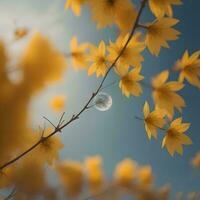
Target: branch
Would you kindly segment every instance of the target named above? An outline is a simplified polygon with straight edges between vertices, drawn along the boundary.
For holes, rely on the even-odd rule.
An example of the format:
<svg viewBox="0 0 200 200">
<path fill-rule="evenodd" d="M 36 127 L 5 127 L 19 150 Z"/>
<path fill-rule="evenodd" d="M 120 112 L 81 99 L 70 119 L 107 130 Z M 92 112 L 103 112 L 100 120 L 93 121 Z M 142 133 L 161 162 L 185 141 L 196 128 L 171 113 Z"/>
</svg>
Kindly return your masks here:
<svg viewBox="0 0 200 200">
<path fill-rule="evenodd" d="M 52 133 L 47 136 L 42 138 L 32 146 L 26 150 L 22 153 L 17 156 L 4 164 L 0 166 L 0 170 L 2 170 L 7 167 L 14 163 L 27 154 L 33 150 L 43 142 L 47 140 L 51 137 L 60 132 L 67 126 L 78 119 L 83 112 L 89 108 L 89 105 L 91 102 L 97 95 L 100 91 L 104 83 L 110 72 L 116 64 L 120 57 L 121 57 L 132 38 L 135 32 L 138 27 L 140 17 L 147 1 L 148 0 L 142 0 L 141 3 L 136 19 L 131 31 L 130 35 L 121 51 L 114 61 L 110 66 L 100 84 L 96 90 L 97 91 L 93 92 L 91 96 L 83 107 L 77 114 L 73 115 L 71 119 L 67 122 L 61 126 L 57 127 Z"/>
</svg>

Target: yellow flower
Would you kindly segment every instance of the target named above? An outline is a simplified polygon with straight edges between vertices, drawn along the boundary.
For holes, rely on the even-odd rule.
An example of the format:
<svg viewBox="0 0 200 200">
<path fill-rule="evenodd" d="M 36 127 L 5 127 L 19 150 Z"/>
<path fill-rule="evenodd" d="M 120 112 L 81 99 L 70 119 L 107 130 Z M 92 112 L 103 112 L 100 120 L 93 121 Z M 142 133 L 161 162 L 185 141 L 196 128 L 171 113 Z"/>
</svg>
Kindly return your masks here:
<svg viewBox="0 0 200 200">
<path fill-rule="evenodd" d="M 96 72 L 96 76 L 98 77 L 101 76 L 105 76 L 108 67 L 107 66 L 107 58 L 105 54 L 106 54 L 106 47 L 104 42 L 102 41 L 101 41 L 98 47 L 92 46 L 91 49 L 90 61 L 92 61 L 93 62 L 91 66 L 88 69 L 88 74 L 89 76 Z"/>
<path fill-rule="evenodd" d="M 143 166 L 139 168 L 138 175 L 139 182 L 142 186 L 146 187 L 149 187 L 153 182 L 154 176 L 153 178 L 152 170 L 151 166 Z"/>
<path fill-rule="evenodd" d="M 172 17 L 173 14 L 172 5 L 180 5 L 182 4 L 181 0 L 149 0 L 149 5 L 151 10 L 156 17 L 162 17 L 166 14 L 168 16 Z"/>
<path fill-rule="evenodd" d="M 198 152 L 192 160 L 191 162 L 192 166 L 196 168 L 200 168 L 200 152 Z"/>
<path fill-rule="evenodd" d="M 55 96 L 50 102 L 50 105 L 53 110 L 57 112 L 63 111 L 63 110 L 65 106 L 65 101 L 66 97 L 63 95 L 57 95 L 59 96 Z"/>
<path fill-rule="evenodd" d="M 144 50 L 145 46 L 140 40 L 141 38 L 141 33 L 136 33 L 131 40 L 122 54 L 117 62 L 116 67 L 115 66 L 117 73 L 121 74 L 119 75 L 124 75 L 127 73 L 129 66 L 137 67 L 141 67 L 141 64 L 144 59 L 142 55 L 140 53 Z M 115 43 L 111 42 L 110 41 L 110 45 L 108 47 L 109 54 L 108 58 L 110 62 L 114 62 L 117 57 L 120 53 L 126 43 L 129 36 L 130 35 L 125 35 L 127 36 L 119 36 L 117 39 Z"/>
<path fill-rule="evenodd" d="M 21 67 L 25 74 L 23 82 L 26 83 L 24 86 L 23 90 L 27 89 L 38 90 L 45 86 L 50 82 L 59 80 L 61 77 L 66 67 L 66 63 L 64 55 L 52 46 L 50 42 L 39 33 L 35 33 L 28 45 L 28 46 L 23 55 L 19 65 Z"/>
<path fill-rule="evenodd" d="M 160 54 L 161 47 L 169 48 L 168 41 L 173 41 L 177 39 L 180 34 L 180 32 L 171 27 L 175 25 L 179 22 L 177 19 L 171 18 L 161 18 L 159 19 L 158 19 L 152 23 L 147 25 L 147 32 L 145 40 L 145 42 L 150 52 L 154 55 L 158 56 L 159 52 Z"/>
<path fill-rule="evenodd" d="M 179 80 L 181 82 L 185 81 L 183 80 L 185 79 L 191 84 L 199 88 L 200 88 L 200 79 L 199 81 L 200 75 L 200 51 L 193 53 L 190 57 L 188 51 L 185 51 L 184 55 L 183 56 L 180 60 L 178 60 L 177 64 L 176 64 L 174 69 L 180 71 Z"/>
<path fill-rule="evenodd" d="M 115 22 L 122 30 L 126 30 L 130 29 L 136 18 L 137 13 L 135 8 L 131 1 L 129 0 L 87 0 L 88 3 L 92 12 L 92 18 L 97 24 L 97 28 L 102 28 L 106 26 L 111 25 Z"/>
<path fill-rule="evenodd" d="M 123 94 L 127 97 L 131 96 L 129 95 L 139 96 L 142 92 L 142 88 L 139 82 L 140 81 L 144 79 L 144 78 L 141 74 L 140 76 L 141 67 L 138 67 L 133 69 L 124 76 L 122 76 L 120 82 L 119 81 L 119 86 L 122 91 Z"/>
<path fill-rule="evenodd" d="M 155 104 L 156 108 L 163 110 L 166 115 L 171 119 L 173 118 L 174 112 L 174 108 L 177 108 L 180 112 L 182 108 L 185 107 L 185 102 L 183 98 L 175 92 L 180 90 L 185 86 L 182 83 L 175 81 L 166 82 L 169 76 L 169 71 L 165 70 L 152 79 L 152 84 L 153 90 L 152 94 Z"/>
<path fill-rule="evenodd" d="M 83 183 L 83 172 L 82 165 L 78 162 L 70 161 L 66 161 L 57 165 L 56 169 L 58 173 L 60 181 L 64 187 L 66 191 L 66 196 L 70 195 L 75 196 L 73 195 L 78 195 L 81 191 Z"/>
<path fill-rule="evenodd" d="M 137 168 L 136 165 L 137 165 L 133 160 L 129 159 L 126 159 L 122 161 L 117 165 L 115 172 L 115 174 L 114 175 L 117 182 L 119 184 L 123 186 L 130 186 L 133 182 L 134 178 L 135 180 Z"/>
<path fill-rule="evenodd" d="M 81 7 L 85 2 L 85 0 L 67 0 L 65 4 L 65 9 L 67 9 L 71 8 L 72 9 L 76 16 L 80 16 L 81 14 Z"/>
<path fill-rule="evenodd" d="M 38 146 L 38 150 L 41 156 L 47 161 L 49 165 L 52 165 L 55 160 L 56 162 L 59 158 L 59 152 L 64 146 L 61 142 L 60 137 L 57 135 L 55 135 L 51 137 L 44 141 Z M 51 129 L 47 129 L 44 133 L 44 137 L 49 135 L 52 131 Z"/>
<path fill-rule="evenodd" d="M 102 160 L 100 156 L 96 156 L 92 157 L 88 157 L 85 161 L 85 169 L 86 167 L 87 176 L 91 190 L 93 190 L 93 191 L 98 189 L 102 186 L 104 178 L 104 176 L 102 168 Z"/>
<path fill-rule="evenodd" d="M 162 145 L 162 147 L 166 147 L 170 155 L 173 156 L 175 152 L 176 152 L 181 155 L 183 154 L 183 149 L 182 145 L 191 145 L 192 143 L 191 139 L 183 133 L 188 130 L 190 126 L 190 123 L 182 123 L 182 118 L 176 118 L 171 124 L 167 131 L 166 135 L 163 140 Z"/>
<path fill-rule="evenodd" d="M 144 116 L 144 122 L 146 131 L 149 139 L 151 139 L 152 135 L 156 140 L 157 136 L 157 129 L 159 128 L 163 128 L 166 123 L 166 121 L 164 119 L 165 114 L 161 111 L 162 110 L 157 109 L 152 112 L 150 112 L 149 106 L 148 102 L 145 102 L 143 110 Z"/>
<path fill-rule="evenodd" d="M 45 175 L 45 169 L 43 163 L 43 162 L 38 154 L 32 155 L 29 154 L 28 157 L 23 158 L 23 160 L 21 160 L 19 164 L 14 166 L 13 172 L 10 178 L 11 181 L 13 185 L 15 185 L 16 190 L 25 197 L 29 196 L 29 199 L 32 199 L 34 195 L 35 196 L 39 194 L 48 186 L 47 181 Z M 20 198 L 23 199 L 27 199 L 25 198 Z"/>
<path fill-rule="evenodd" d="M 76 69 L 84 69 L 88 67 L 88 58 L 85 51 L 87 50 L 88 46 L 88 44 L 86 43 L 84 43 L 78 46 L 78 42 L 76 37 L 73 37 L 70 43 L 71 52 L 73 67 Z"/>
</svg>

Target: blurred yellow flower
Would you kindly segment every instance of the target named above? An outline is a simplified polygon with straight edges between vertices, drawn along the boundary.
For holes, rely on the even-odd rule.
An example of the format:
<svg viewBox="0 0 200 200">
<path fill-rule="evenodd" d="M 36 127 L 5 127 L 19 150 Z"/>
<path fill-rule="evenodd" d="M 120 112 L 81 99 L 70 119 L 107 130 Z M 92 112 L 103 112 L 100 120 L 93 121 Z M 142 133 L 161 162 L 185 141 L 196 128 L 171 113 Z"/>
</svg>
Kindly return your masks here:
<svg viewBox="0 0 200 200">
<path fill-rule="evenodd" d="M 141 33 L 136 33 L 130 41 L 126 48 L 118 60 L 115 67 L 117 73 L 121 75 L 125 75 L 127 72 L 129 68 L 129 66 L 136 67 L 141 67 L 141 64 L 144 59 L 142 55 L 140 53 L 144 50 L 145 46 L 140 40 L 141 40 Z M 108 58 L 109 61 L 113 63 L 120 53 L 124 47 L 128 39 L 129 35 L 128 34 L 125 36 L 119 36 L 116 41 L 115 43 L 114 43 L 110 41 L 110 45 L 107 48 L 109 53 Z"/>
<path fill-rule="evenodd" d="M 193 53 L 190 57 L 188 51 L 185 51 L 184 55 L 183 56 L 180 60 L 178 60 L 174 68 L 176 70 L 180 72 L 179 79 L 180 82 L 183 82 L 185 78 L 190 84 L 191 84 L 199 88 L 200 88 L 200 55 L 200 51 Z"/>
<path fill-rule="evenodd" d="M 64 55 L 52 46 L 47 39 L 43 37 L 40 33 L 36 33 L 32 38 L 28 46 L 23 55 L 20 63 L 20 67 L 23 69 L 24 73 L 24 78 L 23 82 L 27 83 L 23 85 L 23 90 L 28 89 L 30 93 L 31 90 L 36 91 L 40 89 L 50 82 L 59 80 L 63 74 L 63 73 L 66 68 L 66 63 Z"/>
<path fill-rule="evenodd" d="M 10 179 L 18 192 L 23 196 L 25 197 L 20 199 L 26 199 L 27 196 L 31 199 L 32 196 L 36 196 L 42 192 L 44 191 L 47 186 L 47 181 L 45 177 L 45 169 L 43 163 L 43 162 L 38 155 L 34 154 L 35 155 L 32 154 L 20 161 L 20 163 L 14 166 L 14 169 Z"/>
<path fill-rule="evenodd" d="M 91 53 L 89 59 L 91 62 L 92 60 L 92 64 L 88 69 L 88 74 L 89 76 L 95 73 L 96 71 L 96 75 L 97 77 L 101 76 L 105 76 L 106 72 L 108 68 L 107 64 L 106 47 L 105 43 L 102 41 L 101 41 L 98 47 L 92 46 L 91 47 Z"/>
<path fill-rule="evenodd" d="M 38 146 L 38 150 L 41 156 L 42 157 L 43 157 L 45 161 L 47 161 L 49 165 L 52 165 L 55 160 L 56 162 L 59 158 L 59 152 L 64 146 L 61 142 L 61 140 L 59 136 L 57 135 L 55 135 L 51 137 L 44 141 Z M 45 137 L 49 135 L 52 131 L 51 129 L 48 129 L 43 133 L 43 137 Z"/>
<path fill-rule="evenodd" d="M 140 81 L 144 79 L 144 78 L 141 74 L 140 76 L 141 67 L 138 67 L 133 69 L 124 76 L 122 76 L 120 82 L 119 81 L 119 86 L 122 91 L 123 94 L 127 97 L 129 97 L 131 95 L 135 96 L 139 96 L 142 92 L 142 88 L 139 82 Z"/>
<path fill-rule="evenodd" d="M 28 28 L 23 27 L 21 28 L 17 28 L 14 32 L 14 38 L 15 40 L 19 40 L 23 38 L 28 35 L 29 31 Z"/>
<path fill-rule="evenodd" d="M 51 107 L 54 111 L 59 112 L 63 111 L 63 110 L 65 106 L 66 97 L 63 95 L 57 95 L 59 96 L 55 96 L 52 100 L 51 98 L 50 105 Z"/>
<path fill-rule="evenodd" d="M 178 36 L 181 34 L 175 29 L 171 27 L 175 25 L 179 22 L 179 20 L 172 18 L 161 18 L 159 19 L 158 19 L 152 23 L 147 25 L 146 28 L 147 28 L 147 32 L 145 42 L 150 52 L 154 55 L 158 56 L 162 47 L 169 48 L 168 41 L 172 41 L 178 39 Z"/>
<path fill-rule="evenodd" d="M 103 183 L 104 179 L 104 174 L 102 168 L 102 158 L 99 156 L 95 156 L 93 157 L 88 157 L 85 161 L 85 165 L 87 177 L 89 184 L 91 190 L 94 191 L 100 189 Z"/>
<path fill-rule="evenodd" d="M 142 166 L 139 168 L 138 175 L 139 182 L 142 186 L 147 187 L 148 187 L 152 185 L 154 177 L 153 176 L 152 170 L 151 166 Z"/>
<path fill-rule="evenodd" d="M 168 119 L 172 119 L 174 114 L 174 108 L 178 109 L 180 112 L 182 108 L 185 107 L 185 102 L 183 98 L 175 92 L 181 90 L 184 86 L 185 85 L 179 82 L 175 81 L 166 82 L 169 76 L 169 71 L 167 70 L 165 70 L 152 79 L 152 85 L 153 91 L 152 93 L 153 99 L 155 103 L 156 108 L 163 110 L 164 113 L 170 118 Z"/>
<path fill-rule="evenodd" d="M 80 16 L 81 14 L 81 7 L 85 2 L 87 0 L 66 0 L 65 7 L 65 9 L 67 9 L 71 8 L 73 12 L 74 12 L 76 16 Z"/>
<path fill-rule="evenodd" d="M 121 161 L 116 167 L 114 175 L 115 177 L 116 182 L 121 185 L 124 186 L 130 186 L 132 185 L 135 178 L 136 178 L 137 170 L 137 165 L 133 160 L 129 159 L 124 159 L 126 160 Z"/>
<path fill-rule="evenodd" d="M 182 1 L 180 0 L 149 0 L 149 5 L 151 10 L 156 17 L 162 17 L 166 14 L 168 16 L 172 17 L 173 14 L 172 5 L 181 5 L 182 3 Z"/>
<path fill-rule="evenodd" d="M 137 12 L 133 4 L 130 0 L 87 0 L 88 5 L 89 4 L 92 14 L 92 18 L 97 24 L 97 28 L 102 28 L 106 26 L 111 25 L 115 23 L 123 30 L 129 30 L 134 23 L 134 22 L 136 18 Z"/>
<path fill-rule="evenodd" d="M 164 120 L 165 113 L 158 109 L 151 112 L 150 111 L 149 105 L 147 101 L 146 101 L 144 105 L 143 111 L 144 115 L 144 122 L 146 131 L 149 139 L 151 139 L 152 135 L 156 140 L 157 136 L 157 130 L 158 128 L 162 129 L 166 123 L 165 118 Z"/>
<path fill-rule="evenodd" d="M 75 36 L 71 39 L 70 46 L 72 59 L 73 67 L 76 69 L 86 69 L 88 66 L 88 58 L 86 54 L 86 50 L 88 49 L 89 45 L 86 43 L 80 44 L 78 47 L 78 42 L 76 37 Z"/>
<path fill-rule="evenodd" d="M 66 191 L 66 196 L 70 195 L 74 196 L 78 195 L 81 191 L 83 183 L 83 171 L 82 166 L 79 162 L 69 161 L 64 161 L 66 162 L 59 163 L 56 168 L 57 171 L 59 176 L 60 181 L 64 187 Z"/>
<path fill-rule="evenodd" d="M 191 163 L 194 168 L 200 168 L 200 152 L 198 152 L 192 160 Z"/>
<path fill-rule="evenodd" d="M 176 152 L 181 155 L 183 154 L 183 149 L 182 145 L 190 145 L 192 144 L 192 140 L 187 136 L 183 133 L 185 132 L 189 129 L 190 125 L 190 123 L 182 123 L 182 118 L 176 118 L 170 125 L 170 126 L 167 131 L 166 135 L 163 140 L 162 145 L 162 147 L 166 147 L 170 155 L 173 156 L 175 152 Z"/>
</svg>

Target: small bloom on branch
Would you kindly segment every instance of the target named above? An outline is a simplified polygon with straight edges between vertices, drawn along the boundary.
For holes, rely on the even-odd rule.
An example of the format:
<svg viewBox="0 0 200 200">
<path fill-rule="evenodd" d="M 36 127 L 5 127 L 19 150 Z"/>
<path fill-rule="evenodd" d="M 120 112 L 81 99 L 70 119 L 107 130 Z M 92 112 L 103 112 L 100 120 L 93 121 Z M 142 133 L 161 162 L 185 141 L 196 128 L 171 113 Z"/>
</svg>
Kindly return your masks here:
<svg viewBox="0 0 200 200">
<path fill-rule="evenodd" d="M 107 64 L 106 47 L 105 43 L 102 41 L 101 41 L 98 47 L 92 46 L 91 47 L 91 53 L 89 57 L 89 60 L 93 62 L 92 63 L 90 67 L 88 69 L 88 74 L 89 76 L 95 73 L 97 77 L 101 76 L 105 76 L 106 72 L 108 68 Z"/>
<path fill-rule="evenodd" d="M 173 156 L 175 152 L 176 152 L 181 155 L 183 154 L 183 149 L 182 145 L 190 145 L 192 144 L 192 140 L 186 135 L 185 136 L 185 132 L 189 129 L 190 125 L 190 123 L 182 123 L 182 118 L 176 118 L 170 125 L 170 126 L 167 131 L 166 135 L 163 140 L 162 145 L 162 147 L 166 147 L 170 155 Z"/>
<path fill-rule="evenodd" d="M 179 95 L 176 92 L 181 90 L 184 86 L 185 85 L 179 82 L 175 81 L 166 82 L 169 76 L 169 71 L 165 70 L 152 79 L 152 83 L 153 91 L 152 93 L 153 99 L 155 103 L 156 108 L 163 110 L 167 116 L 171 119 L 173 118 L 175 108 L 181 111 L 184 106 L 185 108 L 185 102 L 183 98 Z"/>
<path fill-rule="evenodd" d="M 181 34 L 175 29 L 171 27 L 175 25 L 179 22 L 179 20 L 172 18 L 161 18 L 159 19 L 158 19 L 152 23 L 147 25 L 147 30 L 145 42 L 150 52 L 154 55 L 158 56 L 162 47 L 169 48 L 168 41 L 173 41 L 178 39 L 178 36 Z"/>
<path fill-rule="evenodd" d="M 200 51 L 193 53 L 190 57 L 188 51 L 185 51 L 185 52 L 182 58 L 179 60 L 177 62 L 174 69 L 180 72 L 179 77 L 179 81 L 182 82 L 183 82 L 185 78 L 190 84 L 195 86 L 199 88 L 200 88 Z"/>
<path fill-rule="evenodd" d="M 174 16 L 173 15 L 172 5 L 181 5 L 182 3 L 182 1 L 180 0 L 149 0 L 149 5 L 151 10 L 156 17 L 164 17 L 162 16 L 166 15 L 170 17 Z"/>
<path fill-rule="evenodd" d="M 119 86 L 122 91 L 123 94 L 127 97 L 131 96 L 129 95 L 137 96 L 141 95 L 142 91 L 142 88 L 139 82 L 140 81 L 144 79 L 144 78 L 141 74 L 140 76 L 141 67 L 138 67 L 133 69 L 125 75 L 121 77 L 121 79 L 119 83 Z"/>
<path fill-rule="evenodd" d="M 162 113 L 162 110 L 157 109 L 151 112 L 150 111 L 149 105 L 148 102 L 145 102 L 143 110 L 144 116 L 144 122 L 146 131 L 149 139 L 151 139 L 152 135 L 156 140 L 157 136 L 157 130 L 158 128 L 162 129 L 166 123 L 166 122 L 164 118 L 165 115 L 163 111 Z"/>
</svg>

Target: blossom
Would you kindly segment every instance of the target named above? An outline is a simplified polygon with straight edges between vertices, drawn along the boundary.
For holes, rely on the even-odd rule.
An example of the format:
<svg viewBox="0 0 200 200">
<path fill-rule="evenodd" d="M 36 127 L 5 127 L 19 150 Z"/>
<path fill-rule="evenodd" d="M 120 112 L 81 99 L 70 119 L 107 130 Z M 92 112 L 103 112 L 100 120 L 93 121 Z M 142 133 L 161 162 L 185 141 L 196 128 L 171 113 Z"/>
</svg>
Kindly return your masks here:
<svg viewBox="0 0 200 200">
<path fill-rule="evenodd" d="M 171 119 L 173 118 L 174 112 L 174 108 L 178 109 L 180 112 L 182 108 L 185 107 L 185 102 L 183 98 L 175 92 L 181 90 L 184 86 L 185 85 L 179 82 L 175 81 L 166 82 L 169 76 L 169 71 L 167 70 L 165 70 L 152 79 L 152 84 L 153 90 L 152 94 L 154 102 L 155 102 L 156 108 L 163 110 L 167 116 Z"/>
<path fill-rule="evenodd" d="M 155 138 L 157 138 L 157 130 L 158 128 L 162 129 L 166 123 L 165 119 L 164 118 L 165 115 L 161 110 L 157 109 L 151 112 L 150 111 L 148 102 L 145 102 L 143 110 L 144 116 L 144 122 L 146 131 L 149 139 L 151 139 L 152 135 Z"/>
<path fill-rule="evenodd" d="M 101 41 L 98 47 L 92 46 L 91 49 L 90 61 L 92 61 L 92 65 L 88 68 L 88 74 L 89 76 L 96 72 L 96 76 L 98 77 L 101 76 L 105 76 L 106 72 L 108 67 L 107 66 L 106 47 L 104 42 L 102 41 Z"/>
<path fill-rule="evenodd" d="M 141 67 L 141 64 L 144 59 L 142 55 L 140 54 L 144 49 L 145 48 L 144 43 L 141 42 L 141 33 L 136 33 L 129 42 L 127 46 L 121 55 L 116 64 L 116 66 L 115 68 L 117 73 L 125 75 L 123 74 L 127 73 L 127 71 L 129 67 L 130 66 L 137 67 Z M 125 36 L 119 36 L 115 42 L 116 43 L 114 43 L 110 41 L 110 45 L 107 48 L 109 53 L 108 57 L 109 61 L 113 63 L 120 53 L 124 47 L 128 39 L 129 35 L 128 34 Z"/>
<path fill-rule="evenodd" d="M 59 96 L 55 96 L 50 102 L 50 105 L 53 110 L 57 112 L 59 112 L 63 110 L 65 106 L 65 101 L 66 97 L 63 95 L 57 95 Z"/>
<path fill-rule="evenodd" d="M 58 164 L 56 167 L 57 172 L 59 176 L 60 181 L 66 190 L 66 194 L 73 195 L 71 196 L 77 195 L 80 193 L 83 183 L 83 171 L 82 166 L 79 162 L 71 161 L 65 161 L 63 162 Z"/>
<path fill-rule="evenodd" d="M 198 152 L 192 159 L 191 163 L 194 168 L 200 168 L 200 152 Z"/>
<path fill-rule="evenodd" d="M 117 182 L 119 184 L 123 186 L 128 186 L 132 184 L 134 179 L 136 178 L 136 174 L 137 174 L 136 170 L 137 170 L 136 164 L 133 160 L 129 159 L 126 159 L 122 161 L 116 166 L 115 173 L 114 175 Z"/>
<path fill-rule="evenodd" d="M 161 47 L 169 48 L 168 41 L 172 41 L 178 39 L 178 36 L 181 34 L 175 29 L 171 27 L 175 25 L 180 21 L 174 18 L 168 18 L 164 17 L 166 18 L 161 18 L 146 26 L 147 32 L 145 40 L 145 44 L 146 44 L 150 52 L 154 55 L 158 56 L 159 52 L 160 54 Z"/>
<path fill-rule="evenodd" d="M 97 24 L 97 28 L 102 28 L 106 26 L 111 25 L 115 23 L 123 30 L 129 30 L 134 22 L 136 18 L 137 12 L 133 4 L 130 0 L 88 0 L 87 2 L 91 10 L 92 14 L 92 18 Z"/>
<path fill-rule="evenodd" d="M 64 146 L 61 142 L 61 141 L 58 135 L 55 135 L 43 141 L 42 142 L 38 147 L 38 150 L 43 158 L 47 161 L 49 165 L 53 164 L 53 162 L 58 160 L 59 156 L 59 152 Z M 52 133 L 51 129 L 47 129 L 43 134 L 43 137 L 46 137 Z"/>
<path fill-rule="evenodd" d="M 81 14 L 81 7 L 85 2 L 87 0 L 66 0 L 65 7 L 65 9 L 71 8 L 75 14 L 76 16 L 80 16 Z"/>
<path fill-rule="evenodd" d="M 149 5 L 151 10 L 156 17 L 162 17 L 166 14 L 168 16 L 172 17 L 173 14 L 172 5 L 180 5 L 182 4 L 181 0 L 149 0 Z"/>
<path fill-rule="evenodd" d="M 164 138 L 162 143 L 162 147 L 166 147 L 170 155 L 173 156 L 175 152 L 176 152 L 181 155 L 183 154 L 183 149 L 182 145 L 190 145 L 192 144 L 192 140 L 183 132 L 185 132 L 189 129 L 190 125 L 190 123 L 182 123 L 182 118 L 178 118 L 171 122 L 171 123 Z"/>
<path fill-rule="evenodd" d="M 52 45 L 48 40 L 39 33 L 36 33 L 32 38 L 27 47 L 20 61 L 19 65 L 23 70 L 25 75 L 24 78 L 23 82 L 26 82 L 25 87 L 23 88 L 25 91 L 25 88 L 30 90 L 29 86 L 30 87 L 34 90 L 38 90 L 50 82 L 59 80 L 61 77 L 63 73 L 66 68 L 66 62 L 63 54 L 55 48 Z"/>
<path fill-rule="evenodd" d="M 190 57 L 188 51 L 185 51 L 185 52 L 182 58 L 179 60 L 177 62 L 174 69 L 180 72 L 179 77 L 179 81 L 182 82 L 183 82 L 185 78 L 189 83 L 199 88 L 200 88 L 200 55 L 200 51 L 193 53 Z"/>
<path fill-rule="evenodd" d="M 88 157 L 85 161 L 85 167 L 88 181 L 91 188 L 93 190 L 99 189 L 102 185 L 103 184 L 104 176 L 102 168 L 102 158 L 99 156 L 96 156 L 92 157 Z"/>
<path fill-rule="evenodd" d="M 78 45 L 78 42 L 76 37 L 74 36 L 71 40 L 70 45 L 72 60 L 73 67 L 76 69 L 84 69 L 88 67 L 88 58 L 86 54 L 86 50 L 87 50 L 89 45 L 86 43 L 85 43 Z"/>
<path fill-rule="evenodd" d="M 153 182 L 154 176 L 153 178 L 152 170 L 151 166 L 141 166 L 138 171 L 138 176 L 139 182 L 142 186 L 147 187 L 149 187 Z"/>
<path fill-rule="evenodd" d="M 119 86 L 122 91 L 123 94 L 127 97 L 131 96 L 129 95 L 139 96 L 142 92 L 142 88 L 139 82 L 140 81 L 144 79 L 144 78 L 141 74 L 140 76 L 141 67 L 138 67 L 133 69 L 125 75 L 121 77 L 121 79 L 119 83 Z"/>
</svg>

